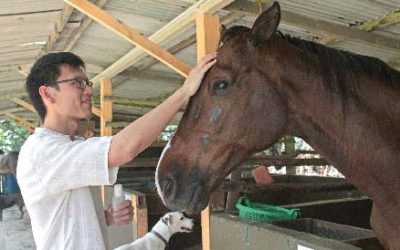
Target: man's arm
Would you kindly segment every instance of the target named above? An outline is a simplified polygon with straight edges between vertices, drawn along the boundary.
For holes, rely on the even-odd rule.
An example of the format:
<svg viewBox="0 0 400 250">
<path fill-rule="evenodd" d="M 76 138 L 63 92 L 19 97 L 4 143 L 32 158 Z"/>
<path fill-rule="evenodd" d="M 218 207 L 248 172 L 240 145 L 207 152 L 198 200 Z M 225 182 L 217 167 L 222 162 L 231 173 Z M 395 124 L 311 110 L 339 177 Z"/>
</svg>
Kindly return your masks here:
<svg viewBox="0 0 400 250">
<path fill-rule="evenodd" d="M 183 86 L 176 91 L 171 96 L 158 106 L 130 124 L 114 136 L 113 136 L 110 147 L 108 159 L 109 167 L 115 167 L 126 163 L 130 161 L 146 148 L 150 146 L 164 128 L 181 107 L 191 96 L 195 94 L 199 87 L 203 77 L 206 72 L 216 61 L 216 53 L 211 53 L 200 60 L 190 73 Z"/>
</svg>

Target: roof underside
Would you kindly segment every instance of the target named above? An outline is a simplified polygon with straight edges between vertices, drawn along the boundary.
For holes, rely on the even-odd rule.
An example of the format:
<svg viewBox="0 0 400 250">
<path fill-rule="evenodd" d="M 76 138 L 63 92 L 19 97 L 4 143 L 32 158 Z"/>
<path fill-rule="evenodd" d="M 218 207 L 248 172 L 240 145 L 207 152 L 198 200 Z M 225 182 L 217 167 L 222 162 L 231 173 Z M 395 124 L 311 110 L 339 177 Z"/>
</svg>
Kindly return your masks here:
<svg viewBox="0 0 400 250">
<path fill-rule="evenodd" d="M 145 54 L 130 58 L 129 63 L 124 64 L 121 58 L 129 56 L 134 50 L 135 46 L 60 0 L 2 0 L 0 11 L 0 24 L 3 30 L 0 40 L 0 115 L 4 118 L 19 119 L 26 122 L 38 124 L 38 116 L 25 108 L 22 102 L 29 102 L 24 89 L 25 78 L 32 64 L 39 56 L 52 51 L 70 51 L 81 56 L 86 63 L 89 77 L 94 78 L 100 73 L 110 76 L 113 86 L 113 96 L 133 100 L 148 100 L 158 103 L 183 83 L 183 77 Z M 377 57 L 398 69 L 400 64 L 400 2 L 396 0 L 375 0 L 371 1 L 359 0 L 344 1 L 298 0 L 281 0 L 282 18 L 280 29 L 283 33 L 324 44 L 336 48 L 350 51 L 360 54 Z M 195 20 L 183 25 L 175 24 L 178 19 L 194 5 L 199 3 L 195 0 L 98 0 L 93 2 L 108 13 L 152 40 L 187 64 L 193 66 L 196 60 Z M 269 5 L 270 1 L 260 5 L 258 1 L 242 0 L 232 1 L 200 0 L 200 2 L 221 3 L 222 7 L 218 5 L 212 12 L 220 17 L 220 22 L 228 26 L 239 25 L 251 26 L 261 9 Z M 113 106 L 114 121 L 132 121 L 149 110 L 149 105 L 143 105 L 138 102 L 133 102 L 128 106 L 118 103 Z"/>
</svg>

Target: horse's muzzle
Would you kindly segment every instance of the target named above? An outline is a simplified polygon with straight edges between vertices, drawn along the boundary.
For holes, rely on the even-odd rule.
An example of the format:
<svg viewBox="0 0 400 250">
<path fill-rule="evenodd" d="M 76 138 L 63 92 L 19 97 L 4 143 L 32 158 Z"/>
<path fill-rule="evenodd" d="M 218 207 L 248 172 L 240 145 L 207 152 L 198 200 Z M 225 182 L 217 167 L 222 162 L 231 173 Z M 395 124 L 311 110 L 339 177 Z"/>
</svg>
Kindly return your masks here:
<svg viewBox="0 0 400 250">
<path fill-rule="evenodd" d="M 164 177 L 159 176 L 159 185 L 162 196 L 166 206 L 170 209 L 176 211 L 180 211 L 185 212 L 189 214 L 194 214 L 198 213 L 207 206 L 209 197 L 207 189 L 205 183 L 201 177 L 205 177 L 199 174 L 199 170 L 191 171 L 191 174 L 190 174 L 184 178 L 181 178 L 182 172 L 178 171 L 182 169 L 175 166 L 174 171 L 169 172 Z"/>
</svg>

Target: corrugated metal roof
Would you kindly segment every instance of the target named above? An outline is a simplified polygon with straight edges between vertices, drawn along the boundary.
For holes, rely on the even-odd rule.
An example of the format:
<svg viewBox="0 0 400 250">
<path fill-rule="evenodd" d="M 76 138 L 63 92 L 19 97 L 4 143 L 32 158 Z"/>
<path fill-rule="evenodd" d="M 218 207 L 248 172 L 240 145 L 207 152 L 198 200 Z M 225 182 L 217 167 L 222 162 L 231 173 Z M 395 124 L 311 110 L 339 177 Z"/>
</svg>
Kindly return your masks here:
<svg viewBox="0 0 400 250">
<path fill-rule="evenodd" d="M 23 96 L 24 74 L 52 35 L 54 42 L 52 49 L 57 50 L 68 44 L 74 36 L 78 38 L 71 51 L 80 55 L 88 65 L 89 76 L 93 77 L 111 65 L 136 47 L 94 21 L 85 30 L 81 28 L 87 18 L 75 9 L 60 33 L 54 33 L 55 23 L 63 12 L 64 2 L 60 0 L 2 0 L 0 11 L 0 24 L 2 28 L 0 39 L 0 110 L 19 106 L 7 100 L 7 95 L 17 93 L 19 97 Z M 342 32 L 338 27 L 357 31 L 355 25 L 377 18 L 382 18 L 391 13 L 400 11 L 400 0 L 347 0 L 322 1 L 318 0 L 280 0 L 283 18 L 279 29 L 286 34 L 317 42 L 326 41 Z M 108 13 L 146 36 L 151 36 L 198 1 L 192 0 L 108 0 L 103 9 Z M 133 65 L 113 79 L 116 84 L 114 95 L 122 97 L 143 99 L 161 97 L 178 87 L 181 77 L 162 64 L 154 62 L 144 55 Z M 385 61 L 400 62 L 400 49 L 395 48 L 393 41 L 400 40 L 400 24 L 396 23 L 370 32 L 380 38 L 392 39 L 384 45 L 378 42 L 365 42 L 338 36 L 337 41 L 326 43 L 331 47 L 342 49 L 365 55 L 377 57 Z M 189 65 L 194 65 L 196 60 L 195 31 L 194 26 L 176 32 L 161 44 L 164 48 L 173 50 L 177 57 Z M 229 19 L 226 26 L 239 25 L 251 26 L 258 11 L 256 7 L 252 14 L 240 9 L 233 10 L 229 8 L 218 11 L 221 21 Z M 144 68 L 147 76 L 154 74 L 168 74 L 165 79 L 159 80 L 155 78 L 139 78 L 136 70 Z M 234 3 L 242 2 L 244 7 L 258 5 L 253 1 L 238 0 Z M 285 15 L 301 17 L 308 22 L 285 19 Z M 116 105 L 114 112 L 121 114 L 128 111 L 120 105 Z M 35 116 L 28 112 L 16 113 L 31 120 Z M 317 29 L 324 23 L 325 30 Z"/>
</svg>

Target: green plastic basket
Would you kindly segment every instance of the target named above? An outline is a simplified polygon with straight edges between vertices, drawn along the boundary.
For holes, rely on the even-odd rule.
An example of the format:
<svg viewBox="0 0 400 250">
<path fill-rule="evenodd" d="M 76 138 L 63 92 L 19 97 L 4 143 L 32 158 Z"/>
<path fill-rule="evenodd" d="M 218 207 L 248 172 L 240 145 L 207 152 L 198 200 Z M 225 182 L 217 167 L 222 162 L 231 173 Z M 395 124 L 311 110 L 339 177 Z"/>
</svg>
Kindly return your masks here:
<svg viewBox="0 0 400 250">
<path fill-rule="evenodd" d="M 248 219 L 253 222 L 269 222 L 285 220 L 290 220 L 295 219 L 300 215 L 299 209 L 287 209 L 276 206 L 252 202 L 250 201 L 248 197 L 240 197 L 236 203 L 236 207 L 239 211 L 239 217 Z"/>
</svg>

